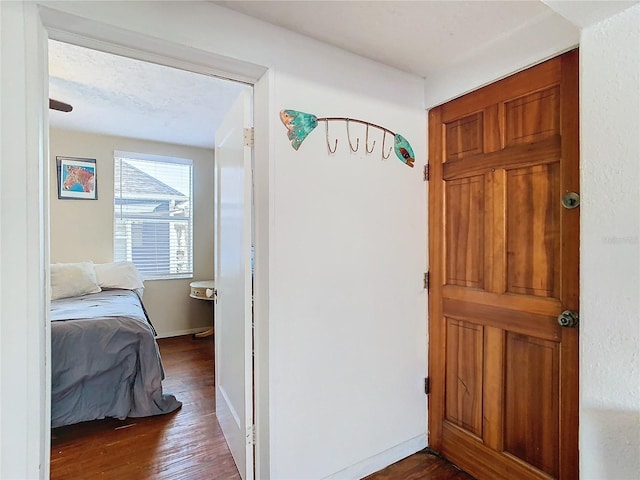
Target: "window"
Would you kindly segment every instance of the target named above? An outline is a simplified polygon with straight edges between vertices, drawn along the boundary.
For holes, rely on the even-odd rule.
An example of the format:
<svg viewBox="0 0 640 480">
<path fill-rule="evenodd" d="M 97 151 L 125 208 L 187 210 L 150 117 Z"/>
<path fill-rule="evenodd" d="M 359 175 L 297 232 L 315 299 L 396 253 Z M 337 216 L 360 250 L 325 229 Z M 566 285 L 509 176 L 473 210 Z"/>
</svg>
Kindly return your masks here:
<svg viewBox="0 0 640 480">
<path fill-rule="evenodd" d="M 132 261 L 146 279 L 190 278 L 193 272 L 192 237 L 193 228 L 192 197 L 192 164 L 191 160 L 115 151 L 114 159 L 114 261 Z"/>
</svg>

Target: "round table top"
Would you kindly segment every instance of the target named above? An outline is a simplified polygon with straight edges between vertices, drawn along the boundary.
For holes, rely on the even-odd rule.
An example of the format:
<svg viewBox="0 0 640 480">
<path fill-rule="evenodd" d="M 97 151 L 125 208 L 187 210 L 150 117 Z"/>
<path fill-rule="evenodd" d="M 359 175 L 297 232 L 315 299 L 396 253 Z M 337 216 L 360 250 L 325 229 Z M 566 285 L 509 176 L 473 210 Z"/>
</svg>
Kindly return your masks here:
<svg viewBox="0 0 640 480">
<path fill-rule="evenodd" d="M 215 298 L 215 282 L 212 280 L 205 281 L 195 281 L 190 283 L 190 297 L 203 300 L 208 300 L 213 301 Z"/>
</svg>

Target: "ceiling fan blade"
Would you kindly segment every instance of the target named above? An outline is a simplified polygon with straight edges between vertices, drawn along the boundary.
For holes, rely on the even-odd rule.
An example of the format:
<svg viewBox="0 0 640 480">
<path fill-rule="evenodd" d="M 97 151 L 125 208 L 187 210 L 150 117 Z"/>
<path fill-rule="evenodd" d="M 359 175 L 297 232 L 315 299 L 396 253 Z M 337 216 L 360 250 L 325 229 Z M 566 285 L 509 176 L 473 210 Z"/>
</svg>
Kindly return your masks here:
<svg viewBox="0 0 640 480">
<path fill-rule="evenodd" d="M 49 108 L 52 109 L 64 112 L 69 112 L 73 110 L 73 107 L 69 104 L 55 100 L 50 98 L 49 101 Z"/>
</svg>

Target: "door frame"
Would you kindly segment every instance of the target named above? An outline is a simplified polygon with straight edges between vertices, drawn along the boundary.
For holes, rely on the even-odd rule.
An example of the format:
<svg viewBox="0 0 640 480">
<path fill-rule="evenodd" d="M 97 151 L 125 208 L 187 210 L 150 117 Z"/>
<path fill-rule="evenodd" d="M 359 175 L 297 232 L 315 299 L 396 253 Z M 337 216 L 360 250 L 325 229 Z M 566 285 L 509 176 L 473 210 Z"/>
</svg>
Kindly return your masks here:
<svg viewBox="0 0 640 480">
<path fill-rule="evenodd" d="M 253 382 L 256 435 L 254 450 L 255 478 L 268 478 L 270 472 L 269 439 L 268 324 L 268 283 L 269 193 L 269 167 L 272 154 L 268 136 L 269 114 L 273 88 L 273 72 L 267 67 L 162 40 L 38 5 L 37 10 L 40 22 L 39 31 L 43 38 L 61 41 L 92 49 L 193 72 L 240 82 L 253 86 L 253 114 L 255 133 L 253 197 L 262 201 L 253 203 L 255 261 L 254 298 L 254 361 Z M 39 119 L 42 138 L 45 143 L 41 159 L 45 181 L 40 206 L 45 213 L 45 230 L 39 270 L 48 274 L 49 242 L 48 234 L 49 216 L 49 184 L 48 111 L 45 110 Z M 49 370 L 50 333 L 48 310 L 50 301 L 48 294 L 40 306 L 46 331 L 45 350 L 40 355 L 40 371 L 44 373 L 44 395 L 41 399 L 41 431 L 49 432 L 51 385 Z M 45 103 L 48 95 L 48 73 L 47 46 L 46 41 L 39 45 L 38 58 L 45 59 L 40 80 L 46 87 L 44 91 L 27 88 L 27 95 L 32 96 L 35 103 Z M 49 477 L 50 453 L 50 439 L 47 435 L 41 445 L 40 458 L 44 460 L 40 470 L 45 479 Z M 47 274 L 43 281 L 48 285 Z"/>
</svg>

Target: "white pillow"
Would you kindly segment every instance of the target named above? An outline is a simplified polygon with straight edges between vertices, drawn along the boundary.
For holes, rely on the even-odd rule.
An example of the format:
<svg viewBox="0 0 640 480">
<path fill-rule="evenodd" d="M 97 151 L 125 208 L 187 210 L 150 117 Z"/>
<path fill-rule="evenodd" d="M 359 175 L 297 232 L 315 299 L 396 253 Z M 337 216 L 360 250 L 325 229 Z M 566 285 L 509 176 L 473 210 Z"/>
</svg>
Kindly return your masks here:
<svg viewBox="0 0 640 480">
<path fill-rule="evenodd" d="M 94 266 L 92 262 L 80 262 L 76 263 L 60 263 L 52 264 L 50 269 L 51 287 L 51 300 L 70 297 L 81 296 L 87 294 L 100 292 L 101 289 L 97 282 Z"/>
<path fill-rule="evenodd" d="M 144 287 L 143 280 L 134 264 L 131 262 L 123 261 L 114 263 L 94 264 L 98 285 L 103 288 L 114 288 L 134 290 L 141 292 Z"/>
</svg>

